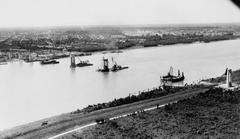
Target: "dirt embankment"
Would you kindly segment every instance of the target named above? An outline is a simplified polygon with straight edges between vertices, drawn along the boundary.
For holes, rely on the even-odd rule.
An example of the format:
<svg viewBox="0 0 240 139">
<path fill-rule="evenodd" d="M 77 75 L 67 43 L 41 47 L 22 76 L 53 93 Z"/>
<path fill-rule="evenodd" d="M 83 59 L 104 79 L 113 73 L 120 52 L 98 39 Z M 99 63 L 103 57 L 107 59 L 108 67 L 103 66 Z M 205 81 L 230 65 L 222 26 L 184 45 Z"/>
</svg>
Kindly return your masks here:
<svg viewBox="0 0 240 139">
<path fill-rule="evenodd" d="M 129 138 L 127 139 L 136 138 L 205 138 L 234 138 L 232 139 L 240 138 L 240 91 L 225 91 L 221 89 L 212 89 L 204 93 L 202 93 L 192 98 L 183 100 L 177 103 L 165 106 L 165 107 L 131 116 L 108 122 L 104 124 L 91 127 L 82 131 L 76 132 L 74 134 L 70 134 L 64 137 L 71 138 L 87 138 L 91 139 L 100 138 L 100 139 L 107 138 Z"/>
</svg>

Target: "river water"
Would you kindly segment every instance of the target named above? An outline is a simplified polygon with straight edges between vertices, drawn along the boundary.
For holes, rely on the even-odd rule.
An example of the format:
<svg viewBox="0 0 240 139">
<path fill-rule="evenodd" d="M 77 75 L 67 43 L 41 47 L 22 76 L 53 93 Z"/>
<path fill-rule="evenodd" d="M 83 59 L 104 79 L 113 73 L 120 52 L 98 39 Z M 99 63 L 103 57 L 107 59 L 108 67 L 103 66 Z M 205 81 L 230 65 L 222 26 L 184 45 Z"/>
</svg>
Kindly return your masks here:
<svg viewBox="0 0 240 139">
<path fill-rule="evenodd" d="M 78 108 L 82 108 L 90 104 L 95 104 L 101 102 L 106 102 L 115 98 L 124 97 L 131 93 L 135 93 L 141 90 L 145 90 L 149 88 L 157 87 L 160 83 L 160 75 L 165 75 L 168 71 L 170 66 L 172 66 L 176 75 L 178 69 L 182 70 L 185 74 L 186 78 L 185 83 L 191 83 L 196 82 L 204 78 L 216 77 L 224 73 L 226 66 L 234 70 L 240 68 L 240 40 L 225 41 L 206 43 L 183 44 L 161 47 L 156 47 L 136 49 L 126 50 L 122 53 L 116 53 L 106 54 L 98 53 L 91 56 L 79 57 L 83 60 L 89 60 L 95 66 L 72 69 L 70 69 L 70 58 L 59 59 L 60 64 L 54 65 L 41 65 L 37 63 L 12 62 L 7 65 L 0 65 L 0 130 L 12 127 L 55 115 L 70 112 Z M 104 73 L 96 72 L 96 69 L 101 66 L 101 60 L 103 57 L 112 59 L 112 57 L 121 65 L 130 67 L 128 69 L 117 72 Z"/>
</svg>

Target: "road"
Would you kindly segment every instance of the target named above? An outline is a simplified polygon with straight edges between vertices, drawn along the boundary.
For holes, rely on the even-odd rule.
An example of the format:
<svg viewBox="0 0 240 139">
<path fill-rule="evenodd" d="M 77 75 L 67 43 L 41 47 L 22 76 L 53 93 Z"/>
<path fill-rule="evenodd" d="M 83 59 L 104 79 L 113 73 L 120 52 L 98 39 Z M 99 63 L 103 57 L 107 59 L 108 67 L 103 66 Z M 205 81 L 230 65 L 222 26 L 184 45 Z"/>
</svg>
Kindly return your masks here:
<svg viewBox="0 0 240 139">
<path fill-rule="evenodd" d="M 166 104 L 175 102 L 182 99 L 191 97 L 198 94 L 202 92 L 206 92 L 209 88 L 195 88 L 197 89 L 192 89 L 161 97 L 152 99 L 145 100 L 129 104 L 119 106 L 100 110 L 85 114 L 66 114 L 58 116 L 57 116 L 47 119 L 50 122 L 48 126 L 42 127 L 38 125 L 41 125 L 41 121 L 39 121 L 33 124 L 19 128 L 15 131 L 9 132 L 10 133 L 23 132 L 14 136 L 8 135 L 8 137 L 19 139 L 21 138 L 28 139 L 34 138 L 37 139 L 45 138 L 54 139 L 75 131 L 80 130 L 89 126 L 91 126 L 96 125 L 95 120 L 100 117 L 103 118 L 112 120 L 110 119 L 118 118 L 137 111 L 148 110 L 154 109 L 157 105 L 161 106 L 166 105 Z"/>
<path fill-rule="evenodd" d="M 75 132 L 79 130 L 81 130 L 88 127 L 92 126 L 97 125 L 97 122 L 92 122 L 94 123 L 90 123 L 86 125 L 78 127 L 78 128 L 73 129 L 69 131 L 64 132 L 49 138 L 47 139 L 56 139 L 65 135 Z M 109 118 L 109 120 L 114 120 L 124 117 L 128 116 L 129 114 L 133 114 L 131 113 L 127 113 L 125 114 Z M 168 104 L 170 103 L 168 103 L 166 104 L 165 104 L 158 106 L 153 107 L 144 109 L 143 111 L 148 111 L 156 109 L 164 106 Z M 137 111 L 133 113 L 138 113 Z M 176 102 L 175 100 L 174 102 Z"/>
<path fill-rule="evenodd" d="M 93 122 L 86 125 L 82 126 L 81 126 L 77 128 L 73 129 L 69 131 L 64 132 L 57 135 L 53 136 L 47 139 L 56 139 L 65 135 L 81 130 L 88 127 L 97 125 L 97 123 L 95 122 Z M 128 116 L 128 115 L 133 113 L 137 113 L 137 111 L 133 111 L 135 112 L 127 113 L 120 115 L 109 118 L 109 120 L 112 120 Z M 151 107 L 143 109 L 143 111 L 147 111 L 156 109 L 157 107 L 158 106 L 153 106 L 155 107 Z M 178 102 L 176 101 L 173 101 L 166 103 L 159 106 L 158 107 L 162 107 L 168 104 Z M 194 95 L 196 93 L 195 91 Z M 200 92 L 202 92 L 201 90 Z"/>
</svg>

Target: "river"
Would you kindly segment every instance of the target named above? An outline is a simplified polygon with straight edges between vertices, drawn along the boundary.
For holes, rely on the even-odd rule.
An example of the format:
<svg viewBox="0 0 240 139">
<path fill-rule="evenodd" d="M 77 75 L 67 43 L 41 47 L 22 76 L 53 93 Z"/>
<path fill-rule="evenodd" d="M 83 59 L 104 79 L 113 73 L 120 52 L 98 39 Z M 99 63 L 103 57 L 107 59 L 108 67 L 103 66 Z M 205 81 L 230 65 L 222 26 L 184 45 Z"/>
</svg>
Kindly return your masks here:
<svg viewBox="0 0 240 139">
<path fill-rule="evenodd" d="M 171 66 L 174 68 L 174 73 L 177 74 L 177 69 L 183 71 L 186 77 L 185 83 L 191 83 L 196 82 L 204 78 L 216 77 L 224 73 L 226 67 L 231 68 L 235 70 L 240 68 L 240 40 L 232 40 L 230 41 L 225 41 L 206 43 L 180 44 L 162 47 L 156 47 L 124 50 L 123 53 L 113 53 L 107 54 L 97 53 L 91 56 L 79 57 L 82 60 L 89 60 L 95 66 L 72 69 L 69 67 L 70 63 L 70 58 L 59 59 L 60 64 L 43 66 L 38 63 L 12 62 L 7 65 L 0 65 L 0 130 L 9 128 L 55 115 L 70 112 L 88 105 L 109 101 L 115 98 L 124 97 L 131 93 L 135 93 L 141 90 L 145 90 L 149 88 L 157 87 L 160 83 L 160 76 L 166 74 Z M 129 69 L 123 70 L 118 72 L 102 73 L 96 71 L 101 65 L 101 60 L 103 57 L 111 59 L 113 57 L 120 65 L 129 66 Z"/>
</svg>

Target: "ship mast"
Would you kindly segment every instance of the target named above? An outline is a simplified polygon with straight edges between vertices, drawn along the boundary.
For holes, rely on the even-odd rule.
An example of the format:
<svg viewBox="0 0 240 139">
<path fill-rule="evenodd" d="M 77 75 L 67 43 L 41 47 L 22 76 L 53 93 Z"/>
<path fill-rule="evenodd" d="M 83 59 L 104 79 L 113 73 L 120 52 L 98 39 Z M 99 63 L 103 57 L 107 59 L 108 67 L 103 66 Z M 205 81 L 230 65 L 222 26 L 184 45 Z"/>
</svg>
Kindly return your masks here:
<svg viewBox="0 0 240 139">
<path fill-rule="evenodd" d="M 117 65 L 117 63 L 112 56 L 112 63 L 113 61 L 114 65 Z"/>
</svg>

